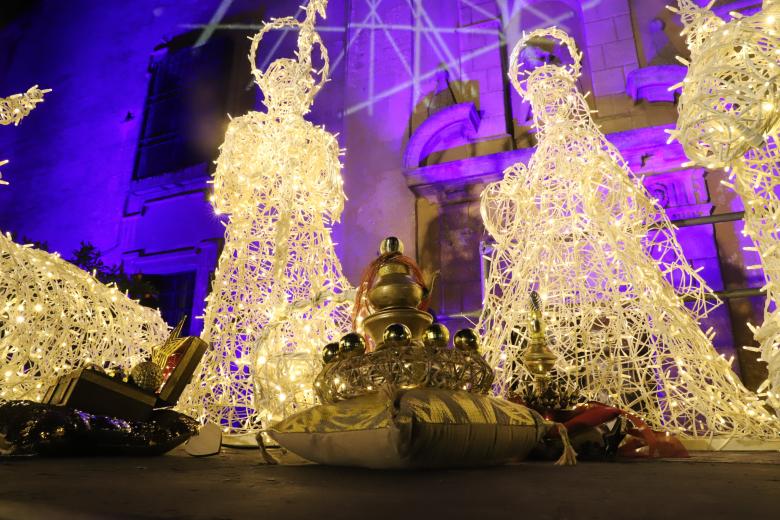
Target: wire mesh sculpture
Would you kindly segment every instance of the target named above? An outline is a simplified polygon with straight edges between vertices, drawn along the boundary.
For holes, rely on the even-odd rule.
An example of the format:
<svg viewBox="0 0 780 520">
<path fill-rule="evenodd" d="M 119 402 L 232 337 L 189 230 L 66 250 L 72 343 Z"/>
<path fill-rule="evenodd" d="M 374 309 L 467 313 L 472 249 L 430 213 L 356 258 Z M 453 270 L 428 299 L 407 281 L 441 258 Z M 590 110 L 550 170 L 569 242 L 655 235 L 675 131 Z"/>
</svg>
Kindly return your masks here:
<svg viewBox="0 0 780 520">
<path fill-rule="evenodd" d="M 490 265 L 483 312 L 479 323 L 486 359 L 495 369 L 498 394 L 519 393 L 532 380 L 522 361 L 530 339 L 530 291 L 537 290 L 542 299 L 550 349 L 559 357 L 552 378 L 561 389 L 577 385 L 584 398 L 604 401 L 640 414 L 651 426 L 693 437 L 722 433 L 732 435 L 777 435 L 778 421 L 763 409 L 761 399 L 744 388 L 727 363 L 714 349 L 710 338 L 697 324 L 719 301 L 708 298 L 709 287 L 685 260 L 667 215 L 633 175 L 615 147 L 607 141 L 592 119 L 585 98 L 577 89 L 581 55 L 567 33 L 551 28 L 524 35 L 510 57 L 510 78 L 516 89 L 531 103 L 539 144 L 527 167 L 520 162 L 504 171 L 504 180 L 489 185 L 482 194 L 481 209 L 485 226 L 496 242 Z M 545 63 L 531 70 L 521 70 L 520 53 L 533 39 L 554 38 L 568 48 L 574 63 L 567 65 Z"/>
<path fill-rule="evenodd" d="M 128 371 L 130 367 L 143 360 L 153 345 L 165 339 L 168 328 L 157 311 L 143 307 L 120 292 L 116 287 L 104 285 L 88 273 L 55 255 L 13 242 L 10 235 L 0 234 L 0 400 L 25 399 L 40 401 L 49 387 L 54 384 L 59 376 L 73 368 L 89 364 Z M 27 92 L 0 99 L 0 125 L 16 125 L 36 107 L 50 90 L 32 86 Z"/>
<path fill-rule="evenodd" d="M 91 275 L 56 255 L 13 242 L 10 236 L 0 234 L 0 400 L 25 399 L 40 401 L 48 388 L 64 373 L 78 367 L 92 364 L 106 368 L 120 368 L 127 372 L 136 364 L 144 360 L 153 346 L 164 341 L 169 331 L 158 311 L 144 307 L 129 298 L 114 286 L 104 285 Z"/>
<path fill-rule="evenodd" d="M 42 102 L 44 94 L 48 93 L 52 89 L 40 89 L 35 85 L 22 94 L 15 94 L 5 98 L 0 98 L 0 124 L 17 126 L 21 121 L 25 117 L 35 108 L 37 104 Z M 2 175 L 0 172 L 0 185 L 7 185 L 8 183 L 2 179 Z M 2 159 L 0 166 L 6 165 L 8 161 Z"/>
<path fill-rule="evenodd" d="M 207 301 L 203 339 L 211 344 L 189 389 L 186 407 L 203 420 L 220 424 L 227 433 L 238 436 L 251 433 L 261 426 L 316 402 L 312 383 L 321 367 L 320 347 L 348 331 L 352 292 L 344 276 L 331 239 L 330 223 L 339 219 L 344 201 L 337 137 L 303 118 L 328 76 L 329 64 L 327 51 L 314 27 L 317 15 L 325 17 L 326 0 L 310 0 L 302 23 L 293 18 L 272 19 L 253 37 L 249 57 L 255 81 L 263 93 L 267 112 L 252 112 L 231 121 L 219 156 L 214 180 L 216 212 L 229 214 L 224 250 L 220 258 L 212 292 Z M 275 29 L 299 29 L 297 59 L 283 58 L 275 60 L 264 73 L 256 68 L 256 52 L 264 34 Z M 312 66 L 313 46 L 318 46 L 323 66 L 315 71 Z"/>
<path fill-rule="evenodd" d="M 691 52 L 691 62 L 678 58 L 690 68 L 684 81 L 672 88 L 682 87 L 677 128 L 670 136 L 680 141 L 690 161 L 710 169 L 725 168 L 729 173 L 729 181 L 724 183 L 735 190 L 742 199 L 745 211 L 744 233 L 751 238 L 755 246 L 746 249 L 759 253 L 766 282 L 764 288 L 766 293 L 764 322 L 758 329 L 753 328 L 761 357 L 768 365 L 769 377 L 759 388 L 759 392 L 766 392 L 769 403 L 780 413 L 780 280 L 780 116 L 780 1 L 764 1 L 763 10 L 748 18 L 732 12 L 734 19 L 727 23 L 706 7 L 701 7 L 690 0 L 680 0 L 677 8 L 669 8 L 681 15 L 688 46 Z"/>
</svg>

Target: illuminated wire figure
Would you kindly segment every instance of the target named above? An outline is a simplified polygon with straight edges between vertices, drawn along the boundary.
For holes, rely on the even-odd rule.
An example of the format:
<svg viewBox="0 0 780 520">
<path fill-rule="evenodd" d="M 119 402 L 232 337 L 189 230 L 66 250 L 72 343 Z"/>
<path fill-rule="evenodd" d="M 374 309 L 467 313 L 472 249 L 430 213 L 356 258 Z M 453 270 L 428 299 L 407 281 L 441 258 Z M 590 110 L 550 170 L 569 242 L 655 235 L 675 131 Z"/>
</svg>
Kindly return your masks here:
<svg viewBox="0 0 780 520">
<path fill-rule="evenodd" d="M 144 359 L 154 345 L 165 339 L 168 328 L 157 311 L 143 307 L 120 292 L 116 287 L 104 285 L 91 275 L 56 255 L 14 243 L 9 235 L 0 234 L 0 400 L 27 399 L 40 401 L 59 376 L 71 369 L 90 364 L 102 367 L 127 370 Z M 35 86 L 24 93 L 0 99 L 0 125 L 16 125 L 40 103 L 49 89 L 42 90 Z"/>
<path fill-rule="evenodd" d="M 780 11 L 780 2 L 764 0 L 762 11 L 748 18 L 732 12 L 734 19 L 727 23 L 706 7 L 700 7 L 690 0 L 679 0 L 679 9 L 669 8 L 680 13 L 685 28 L 683 32 L 691 52 L 690 63 L 680 58 L 689 68 L 685 81 L 671 88 L 682 87 L 677 128 L 671 135 L 679 141 L 692 162 L 710 169 L 725 168 L 730 174 L 726 185 L 733 188 L 742 199 L 745 211 L 744 233 L 752 239 L 754 246 L 745 249 L 759 253 L 764 271 L 766 299 L 763 325 L 753 331 L 760 346 L 761 359 L 768 363 L 769 376 L 758 392 L 767 392 L 768 400 L 780 415 L 780 313 L 777 306 L 780 302 L 780 146 Z"/>
<path fill-rule="evenodd" d="M 158 311 L 144 307 L 129 298 L 115 287 L 105 285 L 83 270 L 53 254 L 14 243 L 9 236 L 0 234 L 0 400 L 22 399 L 41 400 L 47 389 L 63 374 L 74 368 L 92 364 L 107 368 L 121 368 L 126 371 L 146 357 L 154 346 L 164 341 L 169 331 Z"/>
<path fill-rule="evenodd" d="M 584 97 L 577 89 L 581 55 L 568 34 L 553 28 L 531 32 L 520 40 L 510 58 L 510 78 L 518 92 L 531 103 L 539 144 L 527 167 L 520 162 L 504 171 L 504 180 L 489 185 L 483 193 L 481 210 L 485 226 L 497 242 L 491 261 L 483 313 L 480 322 L 486 359 L 496 370 L 497 390 L 504 395 L 519 392 L 531 379 L 522 361 L 529 344 L 530 290 L 538 291 L 543 303 L 549 347 L 559 357 L 552 378 L 562 387 L 577 385 L 585 398 L 604 401 L 640 414 L 651 426 L 693 437 L 721 433 L 732 435 L 776 435 L 778 421 L 764 410 L 759 398 L 744 388 L 697 322 L 720 302 L 706 299 L 709 288 L 685 259 L 666 214 L 633 175 L 615 147 L 607 141 L 594 122 Z M 521 70 L 520 51 L 540 38 L 554 38 L 568 48 L 574 63 L 567 65 L 545 63 L 530 70 Z"/>
<path fill-rule="evenodd" d="M 50 92 L 52 89 L 40 89 L 35 85 L 22 94 L 15 94 L 5 98 L 0 98 L 0 124 L 5 125 L 17 125 L 35 108 L 37 104 L 42 102 L 44 94 Z M 2 179 L 2 174 L 0 174 L 0 185 L 9 184 Z M 8 161 L 2 160 L 0 166 L 6 165 Z"/>
<path fill-rule="evenodd" d="M 321 366 L 320 347 L 344 333 L 349 326 L 348 283 L 342 274 L 340 263 L 335 254 L 329 226 L 340 217 L 344 201 L 337 137 L 304 119 L 316 94 L 327 79 L 329 65 L 327 52 L 314 26 L 317 14 L 325 17 L 326 0 L 311 0 L 302 23 L 293 18 L 272 19 L 253 37 L 249 56 L 254 79 L 263 93 L 267 112 L 252 112 L 231 121 L 217 164 L 214 182 L 214 201 L 217 212 L 229 214 L 224 247 L 206 309 L 203 339 L 211 345 L 189 390 L 187 407 L 203 419 L 221 425 L 227 433 L 237 436 L 255 431 L 261 425 L 281 418 L 303 406 L 314 404 L 313 381 Z M 284 58 L 275 60 L 264 73 L 255 66 L 257 47 L 268 30 L 298 28 L 298 50 L 296 59 Z M 317 71 L 312 69 L 312 49 L 318 46 L 324 65 Z"/>
</svg>

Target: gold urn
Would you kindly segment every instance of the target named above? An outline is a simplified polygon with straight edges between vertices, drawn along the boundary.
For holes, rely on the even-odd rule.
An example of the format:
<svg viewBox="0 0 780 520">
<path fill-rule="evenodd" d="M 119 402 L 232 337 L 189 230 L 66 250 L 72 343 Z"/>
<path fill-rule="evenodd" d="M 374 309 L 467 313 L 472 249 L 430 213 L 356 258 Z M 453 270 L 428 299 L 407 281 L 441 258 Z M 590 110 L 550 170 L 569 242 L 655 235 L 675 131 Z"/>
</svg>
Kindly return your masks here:
<svg viewBox="0 0 780 520">
<path fill-rule="evenodd" d="M 412 260 L 402 261 L 403 245 L 398 239 L 391 237 L 384 240 L 380 249 L 383 255 L 389 255 L 388 259 L 379 269 L 375 280 L 368 291 L 367 295 L 372 311 L 362 322 L 363 331 L 370 336 L 375 345 L 381 345 L 383 333 L 388 326 L 395 323 L 406 325 L 411 332 L 412 340 L 420 340 L 425 330 L 434 321 L 430 313 L 418 309 L 426 295 L 427 289 L 415 279 L 409 265 Z"/>
<path fill-rule="evenodd" d="M 399 262 L 390 262 L 379 269 L 377 282 L 368 292 L 369 301 L 373 307 L 378 310 L 389 308 L 417 308 L 422 301 L 424 294 L 424 288 L 412 278 L 409 267 Z"/>
<path fill-rule="evenodd" d="M 402 244 L 397 238 L 389 237 L 382 242 L 379 255 L 367 268 L 358 287 L 354 312 L 356 331 L 344 335 L 338 343 L 328 343 L 323 350 L 324 365 L 315 382 L 315 391 L 322 402 L 333 403 L 378 392 L 384 388 L 410 389 L 427 387 L 481 393 L 486 393 L 492 388 L 494 372 L 478 351 L 478 337 L 475 331 L 468 329 L 459 330 L 453 337 L 453 348 L 449 347 L 449 331 L 442 323 L 433 324 L 433 316 L 425 310 L 430 290 L 420 269 L 412 259 L 403 255 Z"/>
</svg>

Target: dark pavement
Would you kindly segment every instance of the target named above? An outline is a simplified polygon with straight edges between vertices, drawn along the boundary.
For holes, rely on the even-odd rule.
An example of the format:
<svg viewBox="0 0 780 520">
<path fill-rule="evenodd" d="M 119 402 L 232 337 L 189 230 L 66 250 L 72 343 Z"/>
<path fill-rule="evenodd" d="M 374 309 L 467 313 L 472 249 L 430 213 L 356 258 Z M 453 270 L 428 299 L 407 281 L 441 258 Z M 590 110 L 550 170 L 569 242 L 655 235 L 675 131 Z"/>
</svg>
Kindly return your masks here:
<svg viewBox="0 0 780 520">
<path fill-rule="evenodd" d="M 574 467 L 558 467 L 548 463 L 524 463 L 489 469 L 420 471 L 378 471 L 305 465 L 264 466 L 256 450 L 224 450 L 222 455 L 208 458 L 191 458 L 178 449 L 167 456 L 152 458 L 41 459 L 0 459 L 0 519 L 115 518 L 192 518 L 215 519 L 248 518 L 269 519 L 304 518 L 309 520 L 350 518 L 369 520 L 380 518 L 472 518 L 540 519 L 549 518 L 661 519 L 680 518 L 780 519 L 780 453 L 700 453 L 688 460 L 643 461 L 612 463 L 582 463 Z"/>
</svg>

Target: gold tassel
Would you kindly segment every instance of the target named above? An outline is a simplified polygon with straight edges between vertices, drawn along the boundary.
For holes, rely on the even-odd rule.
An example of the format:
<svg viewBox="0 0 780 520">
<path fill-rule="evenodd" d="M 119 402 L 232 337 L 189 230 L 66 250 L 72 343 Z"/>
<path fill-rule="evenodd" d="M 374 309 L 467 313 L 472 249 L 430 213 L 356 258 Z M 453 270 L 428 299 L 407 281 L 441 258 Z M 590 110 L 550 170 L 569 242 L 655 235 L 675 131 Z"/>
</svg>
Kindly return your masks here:
<svg viewBox="0 0 780 520">
<path fill-rule="evenodd" d="M 553 423 L 557 429 L 563 445 L 563 452 L 560 458 L 556 461 L 555 465 L 577 465 L 577 455 L 571 444 L 566 427 L 561 423 Z"/>
<path fill-rule="evenodd" d="M 266 464 L 273 465 L 277 465 L 278 461 L 269 453 L 265 445 L 263 437 L 266 431 L 260 431 L 256 436 L 258 447 L 264 460 Z"/>
</svg>

